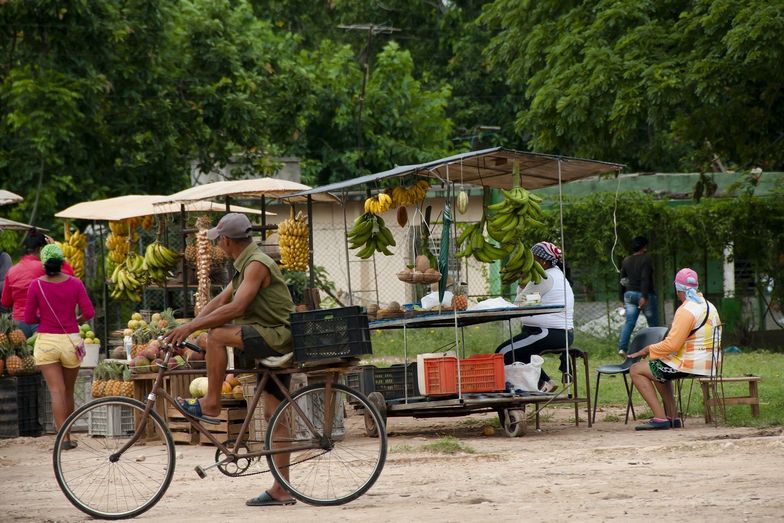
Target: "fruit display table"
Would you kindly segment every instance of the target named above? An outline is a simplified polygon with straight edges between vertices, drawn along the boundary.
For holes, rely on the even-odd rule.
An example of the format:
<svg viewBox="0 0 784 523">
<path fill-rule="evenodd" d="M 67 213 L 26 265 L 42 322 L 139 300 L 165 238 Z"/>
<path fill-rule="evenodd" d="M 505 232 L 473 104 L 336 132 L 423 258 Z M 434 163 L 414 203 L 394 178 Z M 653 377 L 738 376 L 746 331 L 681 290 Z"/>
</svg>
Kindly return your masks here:
<svg viewBox="0 0 784 523">
<path fill-rule="evenodd" d="M 180 396 L 185 398 L 190 397 L 189 388 L 191 381 L 197 377 L 206 376 L 206 368 L 202 369 L 192 369 L 176 370 L 172 372 L 164 378 L 163 387 L 173 398 Z M 134 384 L 134 398 L 142 402 L 147 402 L 147 396 L 152 390 L 153 385 L 157 377 L 157 373 L 133 374 L 132 380 Z M 169 423 L 168 406 L 166 402 L 162 401 L 156 402 L 156 410 L 163 420 Z M 148 424 L 148 430 L 153 430 L 150 428 L 152 424 Z"/>
</svg>

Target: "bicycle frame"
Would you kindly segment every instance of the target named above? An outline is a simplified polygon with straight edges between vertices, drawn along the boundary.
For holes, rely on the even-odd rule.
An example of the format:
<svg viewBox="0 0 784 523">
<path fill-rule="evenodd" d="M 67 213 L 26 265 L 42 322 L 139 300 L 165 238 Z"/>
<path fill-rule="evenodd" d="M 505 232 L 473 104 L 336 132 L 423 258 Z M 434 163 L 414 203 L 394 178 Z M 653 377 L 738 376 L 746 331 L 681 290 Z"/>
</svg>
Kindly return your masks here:
<svg viewBox="0 0 784 523">
<path fill-rule="evenodd" d="M 158 365 L 158 373 L 145 403 L 145 409 L 131 439 L 109 458 L 112 462 L 117 461 L 123 453 L 131 447 L 143 437 L 147 421 L 157 402 L 159 395 L 166 402 L 175 407 L 190 424 L 220 450 L 225 457 L 211 466 L 216 466 L 231 462 L 237 458 L 254 458 L 303 450 L 329 448 L 333 425 L 332 384 L 334 375 L 342 371 L 341 367 L 329 366 L 310 368 L 311 372 L 325 372 L 326 411 L 323 430 L 323 434 L 319 432 L 309 418 L 292 398 L 289 390 L 282 383 L 276 374 L 289 374 L 302 370 L 295 368 L 276 370 L 267 368 L 253 369 L 235 369 L 235 373 L 249 373 L 262 375 L 240 430 L 235 439 L 233 449 L 221 442 L 197 420 L 188 415 L 178 402 L 162 387 L 165 376 L 190 373 L 190 371 L 169 369 L 167 364 L 172 355 L 172 350 L 168 349 L 163 362 Z M 311 433 L 314 443 L 293 445 L 271 450 L 264 448 L 239 455 L 239 450 L 245 441 L 253 414 L 270 378 L 274 382 L 287 400 L 291 403 L 299 418 Z"/>
</svg>

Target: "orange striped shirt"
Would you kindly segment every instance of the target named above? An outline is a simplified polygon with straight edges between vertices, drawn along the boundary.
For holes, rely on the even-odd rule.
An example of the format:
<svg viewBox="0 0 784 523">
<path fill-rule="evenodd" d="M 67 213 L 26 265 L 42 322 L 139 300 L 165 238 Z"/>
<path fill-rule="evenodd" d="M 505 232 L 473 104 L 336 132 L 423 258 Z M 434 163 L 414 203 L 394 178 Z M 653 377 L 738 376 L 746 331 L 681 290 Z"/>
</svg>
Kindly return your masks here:
<svg viewBox="0 0 784 523">
<path fill-rule="evenodd" d="M 650 359 L 659 359 L 672 368 L 686 373 L 706 376 L 710 376 L 713 363 L 713 353 L 714 345 L 720 348 L 721 323 L 716 307 L 711 303 L 708 317 L 704 324 L 694 332 L 689 334 L 705 319 L 707 299 L 702 303 L 686 300 L 676 311 L 672 325 L 666 338 L 661 342 L 648 346 Z M 719 350 L 717 354 L 717 362 L 720 366 L 721 354 Z"/>
</svg>

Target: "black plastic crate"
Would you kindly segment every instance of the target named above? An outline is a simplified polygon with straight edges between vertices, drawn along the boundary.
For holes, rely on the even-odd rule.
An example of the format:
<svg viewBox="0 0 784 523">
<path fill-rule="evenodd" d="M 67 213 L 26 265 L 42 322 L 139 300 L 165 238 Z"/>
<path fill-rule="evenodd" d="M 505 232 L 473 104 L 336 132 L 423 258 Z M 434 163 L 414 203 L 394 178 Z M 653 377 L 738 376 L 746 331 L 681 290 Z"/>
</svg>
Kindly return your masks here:
<svg viewBox="0 0 784 523">
<path fill-rule="evenodd" d="M 318 310 L 296 313 L 292 313 L 290 317 L 294 348 L 295 360 L 301 363 L 316 360 L 353 357 L 372 353 L 369 328 L 367 315 L 357 306 L 341 308 Z"/>
<path fill-rule="evenodd" d="M 358 366 L 355 370 L 350 371 L 345 374 L 346 381 L 346 385 L 351 388 L 360 392 L 365 396 L 374 391 L 374 376 L 376 367 L 372 365 Z"/>
<path fill-rule="evenodd" d="M 373 382 L 374 391 L 379 392 L 383 395 L 386 400 L 392 400 L 402 398 L 406 396 L 405 391 L 408 397 L 415 397 L 420 395 L 418 388 L 417 367 L 416 361 L 408 364 L 407 371 L 405 364 L 396 364 L 386 368 L 375 368 Z"/>
<path fill-rule="evenodd" d="M 39 436 L 42 431 L 38 418 L 38 391 L 41 381 L 40 373 L 35 375 L 8 377 L 0 379 L 0 437 Z"/>
</svg>

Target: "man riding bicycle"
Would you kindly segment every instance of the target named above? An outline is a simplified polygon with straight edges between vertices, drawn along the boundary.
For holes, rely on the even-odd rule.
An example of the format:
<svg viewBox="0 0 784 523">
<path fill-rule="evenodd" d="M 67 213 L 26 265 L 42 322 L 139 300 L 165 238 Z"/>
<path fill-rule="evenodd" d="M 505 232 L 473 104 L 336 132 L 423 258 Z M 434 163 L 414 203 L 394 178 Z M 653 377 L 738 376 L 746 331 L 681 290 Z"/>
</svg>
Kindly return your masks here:
<svg viewBox="0 0 784 523">
<path fill-rule="evenodd" d="M 208 391 L 202 400 L 177 398 L 180 405 L 189 416 L 211 423 L 217 422 L 210 416 L 217 416 L 221 411 L 220 396 L 228 360 L 226 347 L 234 347 L 235 368 L 252 368 L 257 360 L 267 367 L 285 366 L 293 357 L 289 316 L 294 310 L 294 305 L 280 270 L 275 262 L 263 252 L 252 239 L 251 224 L 245 214 L 229 213 L 222 217 L 216 226 L 207 231 L 207 238 L 216 243 L 233 261 L 235 272 L 231 284 L 202 308 L 193 320 L 174 329 L 165 336 L 165 341 L 176 345 L 184 341 L 197 330 L 210 329 L 199 337 L 196 343 L 206 351 Z M 250 506 L 289 505 L 295 502 L 276 480 L 272 488 L 245 503 Z M 284 396 L 271 379 L 266 386 L 263 399 L 265 417 L 268 421 Z M 274 460 L 284 467 L 288 465 L 289 454 L 277 454 Z M 278 376 L 287 388 L 290 374 Z"/>
</svg>

